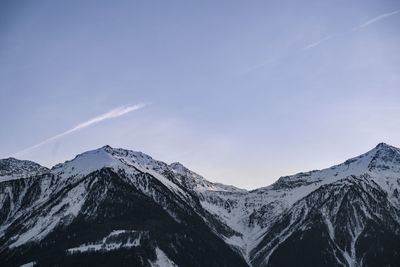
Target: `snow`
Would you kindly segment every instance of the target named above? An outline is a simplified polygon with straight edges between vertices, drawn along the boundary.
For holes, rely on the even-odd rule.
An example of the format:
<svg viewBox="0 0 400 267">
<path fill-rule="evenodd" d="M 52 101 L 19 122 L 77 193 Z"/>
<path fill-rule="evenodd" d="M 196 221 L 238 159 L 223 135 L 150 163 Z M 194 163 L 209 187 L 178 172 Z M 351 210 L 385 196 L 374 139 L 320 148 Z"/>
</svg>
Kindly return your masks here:
<svg viewBox="0 0 400 267">
<path fill-rule="evenodd" d="M 329 234 L 330 237 L 332 241 L 335 239 L 335 233 L 333 225 L 329 218 L 325 217 L 325 222 L 327 226 Z"/>
<path fill-rule="evenodd" d="M 86 191 L 84 185 L 82 184 L 76 187 L 75 187 L 67 193 L 66 197 L 62 198 L 60 202 L 56 205 L 50 209 L 50 211 L 45 211 L 33 221 L 32 220 L 28 226 L 27 224 L 27 230 L 21 233 L 17 236 L 15 236 L 16 241 L 12 243 L 9 247 L 11 248 L 20 246 L 28 242 L 33 241 L 38 241 L 42 239 L 55 229 L 62 219 L 66 219 L 70 216 L 77 216 L 85 200 Z"/>
<path fill-rule="evenodd" d="M 87 175 L 97 170 L 107 167 L 118 167 L 118 162 L 115 161 L 111 155 L 102 149 L 96 149 L 98 150 L 89 151 L 79 155 L 75 157 L 75 159 L 68 161 L 63 164 L 59 164 L 53 167 L 52 170 L 53 173 L 60 176 L 64 178 L 68 178 L 78 176 L 82 177 Z"/>
<path fill-rule="evenodd" d="M 200 202 L 203 208 L 205 209 L 232 229 L 241 234 L 241 236 L 235 235 L 228 237 L 223 237 L 226 243 L 239 249 L 242 253 L 245 259 L 249 261 L 249 254 L 252 248 L 254 247 L 256 239 L 263 233 L 262 229 L 257 225 L 250 227 L 248 225 L 249 210 L 245 206 L 246 197 L 245 199 L 242 194 L 236 194 L 228 195 L 216 192 L 209 192 L 206 194 L 210 194 L 215 198 L 217 193 L 219 200 L 223 201 L 219 203 L 227 203 L 224 201 L 231 200 L 237 204 L 231 207 L 231 210 L 228 210 L 223 206 L 218 205 L 219 202 L 213 202 L 207 199 Z"/>
<path fill-rule="evenodd" d="M 167 164 L 155 160 L 143 153 L 120 149 L 116 149 L 106 146 L 99 149 L 89 151 L 79 155 L 74 159 L 63 164 L 58 164 L 51 169 L 53 173 L 65 179 L 70 179 L 70 177 L 82 177 L 100 169 L 108 167 L 118 171 L 122 170 L 129 174 L 147 173 L 157 179 L 171 191 L 179 194 L 184 197 L 189 197 L 187 193 L 176 184 L 160 174 L 168 168 Z"/>
<path fill-rule="evenodd" d="M 28 178 L 31 177 L 49 172 L 48 169 L 36 163 L 26 160 L 20 160 L 13 158 L 9 158 L 5 159 L 0 159 L 0 183 L 3 182 L 12 180 Z"/>
<path fill-rule="evenodd" d="M 322 186 L 335 183 L 339 181 L 343 181 L 352 176 L 361 177 L 365 176 L 379 184 L 388 194 L 393 206 L 400 207 L 400 199 L 395 197 L 394 190 L 400 191 L 400 150 L 385 144 L 381 144 L 370 151 L 360 156 L 350 159 L 343 163 L 326 169 L 297 174 L 280 178 L 278 182 L 270 186 L 239 194 L 216 191 L 211 187 L 194 187 L 201 199 L 201 206 L 234 230 L 242 234 L 244 236 L 223 237 L 226 243 L 240 248 L 247 259 L 250 250 L 256 246 L 258 241 L 275 219 L 299 201 Z M 249 216 L 254 213 L 260 215 L 262 225 L 249 225 Z M 326 216 L 326 223 L 331 239 L 334 240 L 335 233 L 331 220 Z M 179 164 L 175 172 L 180 173 L 185 171 Z M 355 253 L 351 252 L 347 257 L 355 258 Z M 357 241 L 357 235 L 353 235 L 353 242 Z M 279 239 L 281 243 L 285 238 L 286 234 Z"/>
<path fill-rule="evenodd" d="M 92 244 L 82 244 L 81 246 L 68 249 L 67 253 L 73 254 L 76 253 L 80 253 L 100 251 L 109 251 L 116 250 L 122 248 L 127 248 L 136 247 L 140 245 L 142 233 L 137 231 L 129 230 L 114 230 L 100 241 Z M 113 237 L 122 237 L 125 235 L 127 238 L 127 242 L 117 242 L 113 241 Z"/>
<path fill-rule="evenodd" d="M 155 261 L 149 261 L 150 265 L 153 267 L 177 267 L 177 266 L 173 261 L 169 259 L 165 253 L 160 249 L 157 246 L 155 250 L 157 257 Z"/>
<path fill-rule="evenodd" d="M 249 263 L 249 253 L 258 243 L 269 228 L 279 216 L 299 203 L 302 199 L 323 186 L 334 184 L 345 184 L 354 176 L 364 179 L 372 180 L 388 193 L 388 198 L 395 207 L 400 208 L 400 198 L 394 196 L 395 189 L 400 191 L 400 150 L 384 144 L 380 144 L 369 152 L 329 168 L 282 177 L 273 185 L 248 192 L 244 190 L 230 186 L 210 182 L 178 163 L 168 165 L 140 152 L 112 148 L 108 146 L 78 155 L 75 159 L 54 166 L 51 172 L 58 177 L 65 183 L 77 182 L 81 178 L 97 170 L 108 167 L 116 171 L 122 171 L 134 181 L 137 174 L 144 173 L 157 180 L 172 192 L 189 202 L 192 198 L 183 188 L 193 191 L 199 196 L 201 206 L 240 235 L 222 236 L 226 243 L 239 249 Z M 35 220 L 27 222 L 24 226 L 25 231 L 14 237 L 13 243 L 9 247 L 17 247 L 27 242 L 40 240 L 57 227 L 60 222 L 78 215 L 85 200 L 86 189 L 83 184 L 68 192 L 67 196 L 49 210 L 39 215 Z M 68 250 L 69 253 L 104 250 L 112 250 L 120 248 L 140 245 L 140 238 L 123 243 L 108 242 L 108 238 L 120 234 L 124 234 L 126 230 L 115 230 L 99 242 L 91 244 L 85 244 Z M 362 222 L 356 221 L 354 225 L 354 232 L 350 233 L 352 240 L 350 251 L 341 251 L 349 265 L 356 264 L 355 255 L 355 246 L 357 239 L 363 228 Z M 322 211 L 330 238 L 335 242 L 335 228 L 330 211 Z M 153 266 L 176 266 L 168 258 L 163 251 L 157 248 L 157 261 L 153 262 Z M 274 240 L 279 244 L 292 234 L 293 229 L 287 229 Z M 49 179 L 42 183 L 42 192 L 47 192 L 38 203 L 43 203 L 50 190 Z M 138 188 L 151 197 L 156 198 L 150 188 L 138 183 Z M 13 193 L 7 188 L 0 197 L 0 204 L 4 201 L 6 196 Z M 14 174 L 4 172 L 0 179 L 10 179 Z M 32 174 L 25 171 L 14 176 L 20 178 Z M 7 224 L 0 226 L 0 234 L 6 229 Z M 167 172 L 175 174 L 172 178 L 165 176 Z M 17 210 L 19 205 L 15 204 L 11 210 Z M 18 167 L 21 163 L 17 161 L 12 163 Z M 363 214 L 369 214 L 368 210 L 363 210 Z M 24 195 L 23 190 L 19 198 Z M 250 217 L 255 218 L 251 222 Z"/>
<path fill-rule="evenodd" d="M 30 263 L 26 263 L 20 266 L 21 267 L 32 267 L 36 265 L 36 262 L 28 262 Z"/>
<path fill-rule="evenodd" d="M 60 224 L 67 225 L 78 215 L 85 201 L 85 197 L 87 193 L 84 176 L 108 166 L 116 171 L 123 171 L 132 179 L 136 179 L 138 173 L 145 173 L 149 174 L 149 179 L 156 179 L 159 181 L 175 194 L 179 195 L 184 199 L 191 200 L 192 197 L 178 185 L 165 177 L 161 173 L 168 169 L 168 165 L 154 160 L 143 153 L 105 147 L 96 150 L 89 151 L 79 155 L 73 160 L 54 166 L 51 171 L 45 169 L 55 175 L 55 180 L 49 173 L 49 177 L 40 180 L 40 186 L 41 188 L 40 197 L 32 206 L 39 211 L 38 215 L 24 222 L 24 224 L 20 232 L 12 237 L 8 246 L 11 248 L 18 247 L 29 242 L 35 242 L 41 240 L 55 229 Z M 17 220 L 19 216 L 23 215 L 24 211 L 19 209 L 20 204 L 29 186 L 24 187 L 18 195 L 14 195 L 11 185 L 6 185 L 0 195 L 0 203 L 4 202 L 8 197 L 12 198 L 10 211 L 7 215 L 9 219 L 0 226 L 0 234 L 4 233 L 14 220 Z M 142 189 L 144 193 L 152 197 L 157 201 L 157 197 L 151 188 L 140 188 L 141 183 L 137 183 L 138 189 Z M 63 189 L 68 188 L 71 184 L 75 184 L 72 188 L 66 195 L 56 193 Z M 53 198 L 54 206 L 47 207 L 45 206 L 51 194 Z M 12 160 L 13 166 L 21 165 L 20 161 L 16 160 Z M 37 166 L 33 163 L 29 162 L 29 166 Z"/>
<path fill-rule="evenodd" d="M 187 197 L 189 197 L 190 196 L 177 185 L 160 174 L 147 166 L 148 167 L 145 167 L 138 165 L 134 167 L 143 173 L 147 173 L 154 177 L 168 188 L 173 192 L 178 193 L 182 196 Z M 126 162 L 126 160 L 124 159 L 122 160 Z"/>
<path fill-rule="evenodd" d="M 176 162 L 169 165 L 173 172 L 177 175 L 180 182 L 188 187 L 193 190 L 199 192 L 211 191 L 228 192 L 247 192 L 247 190 L 241 189 L 235 187 L 230 185 L 226 185 L 218 183 L 213 183 L 207 180 L 203 177 L 187 168 L 180 163 Z"/>
</svg>

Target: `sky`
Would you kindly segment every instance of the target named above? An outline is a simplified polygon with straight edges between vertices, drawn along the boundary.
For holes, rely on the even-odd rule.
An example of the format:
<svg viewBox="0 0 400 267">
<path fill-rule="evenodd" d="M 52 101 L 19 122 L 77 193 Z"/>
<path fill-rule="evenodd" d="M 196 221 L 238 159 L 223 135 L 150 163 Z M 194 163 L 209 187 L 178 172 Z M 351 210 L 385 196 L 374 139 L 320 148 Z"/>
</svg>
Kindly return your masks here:
<svg viewBox="0 0 400 267">
<path fill-rule="evenodd" d="M 106 145 L 141 151 L 167 163 L 178 161 L 210 180 L 249 189 L 270 185 L 281 176 L 328 167 L 368 151 L 382 141 L 400 148 L 400 2 L 396 0 L 354 0 L 206 1 L 89 1 L 3 0 L 0 6 L 0 158 L 13 157 L 32 160 L 48 167 L 72 158 L 77 154 Z"/>
</svg>

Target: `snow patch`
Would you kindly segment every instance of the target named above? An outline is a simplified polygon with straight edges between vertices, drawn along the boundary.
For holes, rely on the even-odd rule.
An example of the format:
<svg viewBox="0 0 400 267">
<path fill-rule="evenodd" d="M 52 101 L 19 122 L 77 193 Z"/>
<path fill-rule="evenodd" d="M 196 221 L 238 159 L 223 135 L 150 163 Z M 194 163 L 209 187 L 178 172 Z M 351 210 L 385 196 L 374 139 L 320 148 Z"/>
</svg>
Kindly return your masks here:
<svg viewBox="0 0 400 267">
<path fill-rule="evenodd" d="M 21 234 L 14 237 L 17 240 L 9 246 L 11 248 L 20 246 L 28 242 L 33 241 L 38 241 L 42 239 L 55 229 L 60 222 L 62 220 L 66 219 L 66 223 L 72 220 L 71 217 L 76 217 L 84 204 L 86 192 L 84 184 L 80 184 L 79 186 L 75 187 L 67 193 L 67 196 L 61 199 L 59 203 L 50 209 L 50 211 L 44 211 L 42 215 L 36 218 L 36 220 L 28 222 L 25 229 L 28 229 Z"/>
<path fill-rule="evenodd" d="M 141 241 L 142 233 L 137 231 L 131 230 L 115 230 L 105 237 L 99 242 L 94 243 L 90 244 L 83 244 L 78 247 L 67 249 L 67 253 L 71 254 L 78 253 L 92 252 L 101 251 L 109 251 L 116 250 L 122 248 L 128 248 L 135 247 L 139 246 Z"/>
<path fill-rule="evenodd" d="M 162 250 L 157 247 L 156 247 L 155 251 L 157 257 L 155 261 L 149 261 L 150 265 L 153 267 L 177 267 L 177 265 L 171 260 L 168 257 Z"/>
</svg>

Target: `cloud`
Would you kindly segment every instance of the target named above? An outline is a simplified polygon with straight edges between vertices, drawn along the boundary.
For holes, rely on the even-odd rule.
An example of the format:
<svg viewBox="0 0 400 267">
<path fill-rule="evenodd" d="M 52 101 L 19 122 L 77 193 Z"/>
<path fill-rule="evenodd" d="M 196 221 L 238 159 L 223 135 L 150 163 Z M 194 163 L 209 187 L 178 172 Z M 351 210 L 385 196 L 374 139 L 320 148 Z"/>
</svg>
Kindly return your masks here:
<svg viewBox="0 0 400 267">
<path fill-rule="evenodd" d="M 359 30 L 370 25 L 375 23 L 381 20 L 400 13 L 400 9 L 395 11 L 382 14 L 375 17 L 351 29 L 350 32 L 354 32 Z M 303 50 L 307 50 L 318 46 L 323 43 L 336 37 L 338 36 L 333 34 L 332 35 L 328 35 L 323 38 L 304 47 Z"/>
<path fill-rule="evenodd" d="M 107 120 L 119 117 L 134 111 L 144 108 L 144 107 L 149 104 L 145 103 L 140 103 L 140 104 L 129 106 L 121 106 L 114 109 L 108 112 L 81 123 L 70 129 L 66 131 L 49 138 L 43 141 L 32 146 L 15 153 L 13 156 L 20 156 L 25 154 L 35 149 L 53 141 L 88 127 L 101 122 Z"/>
<path fill-rule="evenodd" d="M 334 37 L 336 36 L 332 35 L 329 35 L 327 36 L 326 36 L 323 38 L 317 41 L 306 46 L 304 49 L 305 50 L 313 48 L 321 44 L 322 43 L 327 41 L 333 38 Z"/>
<path fill-rule="evenodd" d="M 351 29 L 351 31 L 356 31 L 368 26 L 381 20 L 389 17 L 400 13 L 400 9 L 395 11 L 387 13 L 386 13 L 376 16 L 376 17 L 369 20 Z"/>
</svg>

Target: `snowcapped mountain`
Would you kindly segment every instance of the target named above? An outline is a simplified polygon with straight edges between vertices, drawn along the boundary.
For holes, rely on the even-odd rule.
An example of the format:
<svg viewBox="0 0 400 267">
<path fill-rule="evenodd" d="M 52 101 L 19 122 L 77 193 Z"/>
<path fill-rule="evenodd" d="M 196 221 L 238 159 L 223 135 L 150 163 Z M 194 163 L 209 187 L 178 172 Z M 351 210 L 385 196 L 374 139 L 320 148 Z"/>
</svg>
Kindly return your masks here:
<svg viewBox="0 0 400 267">
<path fill-rule="evenodd" d="M 204 208 L 208 210 L 226 224 L 242 234 L 242 238 L 235 238 L 236 244 L 240 248 L 247 261 L 254 266 L 375 266 L 365 259 L 371 257 L 380 258 L 377 262 L 383 262 L 384 255 L 375 251 L 362 251 L 360 233 L 379 236 L 377 232 L 366 233 L 371 224 L 379 225 L 374 231 L 385 231 L 384 222 L 391 227 L 386 234 L 392 234 L 396 242 L 390 244 L 399 244 L 400 238 L 399 216 L 400 204 L 399 192 L 400 188 L 400 149 L 381 143 L 370 151 L 360 156 L 348 160 L 341 164 L 326 169 L 297 174 L 292 176 L 281 177 L 277 182 L 267 187 L 258 189 L 245 193 L 207 192 L 202 204 Z M 327 229 L 327 234 L 319 240 L 307 240 L 300 237 L 289 250 L 280 253 L 294 235 L 306 232 L 310 228 L 319 230 L 309 235 L 320 234 L 321 229 Z M 395 266 L 400 264 L 397 252 L 392 245 L 392 251 L 388 264 Z M 334 245 L 325 251 L 317 249 L 322 245 L 318 242 L 329 242 Z M 298 251 L 305 263 L 296 258 L 290 258 L 294 251 Z M 385 249 L 385 253 L 391 250 L 380 243 L 380 250 Z M 342 218 L 337 218 L 339 211 L 345 214 Z M 336 246 L 341 241 L 338 252 L 332 248 Z M 327 253 L 332 257 L 331 262 L 326 259 Z M 335 198 L 328 198 L 329 194 L 333 194 Z M 346 243 L 339 239 L 347 239 Z M 342 230 L 347 226 L 347 232 Z M 349 224 L 344 226 L 343 221 Z M 356 202 L 361 205 L 356 207 Z"/>
<path fill-rule="evenodd" d="M 166 164 L 142 153 L 107 146 L 80 154 L 72 160 L 56 165 L 50 170 L 32 162 L 13 159 L 0 160 L 0 266 L 18 266 L 30 262 L 42 266 L 132 265 L 137 266 L 400 266 L 400 149 L 381 143 L 369 152 L 329 168 L 279 178 L 277 182 L 269 186 L 250 191 L 209 181 L 179 163 Z"/>
<path fill-rule="evenodd" d="M 26 178 L 38 175 L 45 173 L 49 171 L 48 169 L 38 164 L 31 161 L 23 160 L 18 160 L 14 158 L 9 158 L 0 160 L 0 182 L 10 180 L 22 178 Z"/>
<path fill-rule="evenodd" d="M 188 169 L 180 163 L 176 162 L 169 165 L 169 166 L 173 171 L 175 173 L 178 180 L 184 187 L 197 192 L 215 191 L 224 192 L 247 192 L 246 190 L 237 188 L 233 186 L 217 183 L 213 183 L 208 181 L 203 177 L 192 171 Z"/>
<path fill-rule="evenodd" d="M 4 181 L 0 183 L 0 259 L 2 266 L 17 266 L 29 262 L 35 262 L 39 265 L 84 266 L 91 265 L 110 266 L 111 262 L 118 265 L 153 266 L 168 264 L 172 266 L 189 266 L 195 263 L 199 266 L 247 266 L 239 253 L 228 246 L 214 229 L 219 229 L 227 235 L 230 230 L 203 209 L 195 195 L 180 184 L 167 164 L 157 161 L 142 153 L 106 147 L 80 154 L 73 160 L 57 165 L 45 174 L 27 178 Z"/>
</svg>

